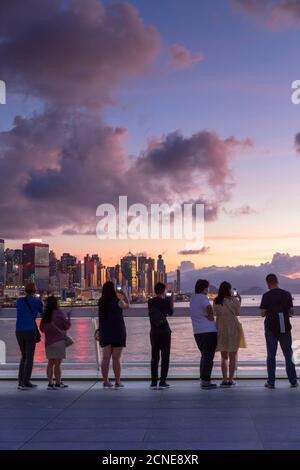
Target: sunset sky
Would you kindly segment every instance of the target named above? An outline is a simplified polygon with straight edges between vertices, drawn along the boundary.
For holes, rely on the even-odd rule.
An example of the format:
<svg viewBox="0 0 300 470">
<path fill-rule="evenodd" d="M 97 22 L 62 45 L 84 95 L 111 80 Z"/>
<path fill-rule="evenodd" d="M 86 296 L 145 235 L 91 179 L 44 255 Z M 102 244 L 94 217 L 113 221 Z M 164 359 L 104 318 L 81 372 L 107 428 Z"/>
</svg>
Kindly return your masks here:
<svg viewBox="0 0 300 470">
<path fill-rule="evenodd" d="M 145 251 L 153 257 L 164 251 L 168 270 L 176 268 L 182 260 L 189 259 L 198 267 L 216 265 L 259 264 L 270 260 L 275 252 L 300 255 L 300 182 L 300 156 L 295 144 L 296 135 L 300 132 L 300 107 L 291 103 L 291 83 L 300 77 L 299 56 L 300 0 L 213 0 L 133 0 L 129 2 L 88 0 L 25 0 L 2 0 L 0 6 L 0 79 L 5 81 L 7 88 L 6 105 L 0 105 L 0 238 L 5 238 L 6 247 L 16 248 L 29 238 L 40 237 L 58 254 L 66 251 L 81 257 L 88 253 L 98 253 L 106 264 L 111 265 L 130 249 L 134 252 Z M 95 235 L 97 206 L 103 202 L 116 203 L 118 196 L 125 194 L 131 203 L 141 203 L 194 200 L 208 202 L 205 227 L 205 252 L 197 255 L 179 255 L 185 241 L 98 241 Z"/>
</svg>

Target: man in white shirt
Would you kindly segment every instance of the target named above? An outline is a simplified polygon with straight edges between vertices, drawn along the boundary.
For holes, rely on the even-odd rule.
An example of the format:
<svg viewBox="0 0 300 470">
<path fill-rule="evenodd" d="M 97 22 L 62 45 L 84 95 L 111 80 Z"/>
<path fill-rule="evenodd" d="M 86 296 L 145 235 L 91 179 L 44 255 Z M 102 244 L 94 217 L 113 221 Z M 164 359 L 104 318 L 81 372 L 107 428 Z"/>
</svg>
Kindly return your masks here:
<svg viewBox="0 0 300 470">
<path fill-rule="evenodd" d="M 208 298 L 209 282 L 206 280 L 197 280 L 195 287 L 195 293 L 192 297 L 190 303 L 190 312 L 195 340 L 201 353 L 200 368 L 201 387 L 204 389 L 212 389 L 216 388 L 216 384 L 211 383 L 211 375 L 213 367 L 213 362 L 217 344 L 217 330 L 213 314 L 213 310 Z"/>
</svg>

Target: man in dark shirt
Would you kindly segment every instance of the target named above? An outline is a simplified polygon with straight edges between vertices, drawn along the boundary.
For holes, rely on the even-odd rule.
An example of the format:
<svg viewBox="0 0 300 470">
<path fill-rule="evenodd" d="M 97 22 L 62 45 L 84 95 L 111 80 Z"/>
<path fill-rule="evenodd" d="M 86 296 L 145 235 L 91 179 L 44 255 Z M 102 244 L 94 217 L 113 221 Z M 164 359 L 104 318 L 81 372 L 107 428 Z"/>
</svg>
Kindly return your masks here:
<svg viewBox="0 0 300 470">
<path fill-rule="evenodd" d="M 269 291 L 264 294 L 262 298 L 260 307 L 263 317 L 265 317 L 265 334 L 267 350 L 267 360 L 268 380 L 265 386 L 268 388 L 275 388 L 276 355 L 279 342 L 285 358 L 287 375 L 293 389 L 298 386 L 296 371 L 293 359 L 292 342 L 290 317 L 293 315 L 293 303 L 291 293 L 279 288 L 277 276 L 274 274 L 270 274 L 266 277 L 266 281 Z"/>
<path fill-rule="evenodd" d="M 148 301 L 148 306 L 150 322 L 151 326 L 150 337 L 152 351 L 151 366 L 151 388 L 156 389 L 158 382 L 158 369 L 160 356 L 161 354 L 161 375 L 159 385 L 159 389 L 164 389 L 169 388 L 169 384 L 166 382 L 168 373 L 169 365 L 171 341 L 171 330 L 166 317 L 173 314 L 173 295 L 166 297 L 166 287 L 164 283 L 158 282 L 154 288 L 156 296 Z"/>
</svg>

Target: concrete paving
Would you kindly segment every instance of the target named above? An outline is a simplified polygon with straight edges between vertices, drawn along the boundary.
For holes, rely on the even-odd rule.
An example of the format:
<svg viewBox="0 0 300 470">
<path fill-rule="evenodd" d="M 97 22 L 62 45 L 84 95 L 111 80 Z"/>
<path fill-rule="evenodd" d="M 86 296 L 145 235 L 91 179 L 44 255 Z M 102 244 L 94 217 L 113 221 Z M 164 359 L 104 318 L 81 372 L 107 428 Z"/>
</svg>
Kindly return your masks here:
<svg viewBox="0 0 300 470">
<path fill-rule="evenodd" d="M 99 449 L 109 450 L 120 449 L 171 449 L 193 450 L 209 449 L 300 449 L 300 389 L 290 389 L 287 381 L 279 380 L 275 390 L 264 389 L 262 380 L 241 380 L 233 389 L 220 389 L 209 391 L 201 391 L 198 381 L 171 381 L 171 390 L 157 391 L 149 390 L 149 382 L 133 381 L 125 382 L 126 387 L 122 390 L 104 390 L 99 382 L 81 381 L 69 381 L 70 389 L 46 391 L 46 381 L 38 381 L 38 390 L 18 391 L 14 381 L 0 381 L 0 449 L 80 449 L 84 450 Z"/>
</svg>

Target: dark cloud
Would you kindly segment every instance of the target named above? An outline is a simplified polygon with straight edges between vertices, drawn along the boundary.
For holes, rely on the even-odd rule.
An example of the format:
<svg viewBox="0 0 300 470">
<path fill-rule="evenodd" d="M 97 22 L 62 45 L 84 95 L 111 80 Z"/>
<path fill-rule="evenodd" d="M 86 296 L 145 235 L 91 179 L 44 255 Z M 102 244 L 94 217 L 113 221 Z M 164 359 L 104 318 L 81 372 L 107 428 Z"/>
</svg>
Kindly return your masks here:
<svg viewBox="0 0 300 470">
<path fill-rule="evenodd" d="M 175 44 L 169 48 L 170 60 L 172 66 L 177 69 L 182 69 L 189 68 L 196 64 L 204 59 L 203 54 L 199 53 L 194 55 L 185 47 L 179 44 Z"/>
<path fill-rule="evenodd" d="M 247 204 L 245 204 L 238 208 L 234 209 L 229 209 L 223 208 L 223 212 L 230 216 L 231 217 L 237 217 L 244 216 L 253 215 L 257 213 L 257 211 Z"/>
<path fill-rule="evenodd" d="M 130 203 L 204 201 L 206 220 L 215 220 L 221 204 L 229 199 L 234 182 L 231 170 L 231 160 L 235 152 L 251 144 L 249 140 L 241 141 L 234 137 L 223 139 L 214 132 L 204 130 L 186 138 L 178 131 L 153 140 L 136 159 L 128 158 L 124 146 L 127 129 L 108 126 L 103 119 L 105 105 L 115 98 L 121 84 L 132 76 L 141 74 L 150 67 L 159 51 L 160 37 L 155 29 L 144 24 L 135 9 L 126 3 L 105 6 L 99 0 L 72 0 L 68 2 L 51 0 L 22 2 L 11 0 L 0 2 L 0 30 L 1 78 L 7 81 L 11 94 L 18 91 L 38 98 L 44 106 L 43 111 L 29 116 L 16 116 L 11 129 L 0 133 L 0 234 L 7 238 L 21 238 L 40 235 L 46 232 L 71 234 L 94 233 L 96 222 L 95 212 L 98 205 L 105 202 L 117 204 L 119 195 L 127 195 Z"/>
<path fill-rule="evenodd" d="M 181 255 L 195 255 L 204 254 L 208 252 L 210 248 L 205 246 L 198 250 L 197 249 L 191 250 L 193 249 L 184 249 L 179 251 L 178 254 Z"/>
<path fill-rule="evenodd" d="M 152 62 L 159 50 L 160 44 L 159 34 L 154 28 L 145 25 L 139 17 L 136 9 L 127 3 L 104 6 L 97 0 L 70 0 L 67 8 L 63 7 L 64 1 L 40 0 L 30 0 L 30 4 L 16 0 L 10 0 L 1 4 L 0 13 L 2 28 L 0 35 L 6 39 L 0 42 L 1 76 L 11 88 L 56 103 L 60 106 L 99 106 L 112 100 L 111 94 L 120 83 L 130 76 L 144 72 Z M 10 25 L 7 29 L 6 16 Z"/>
</svg>

